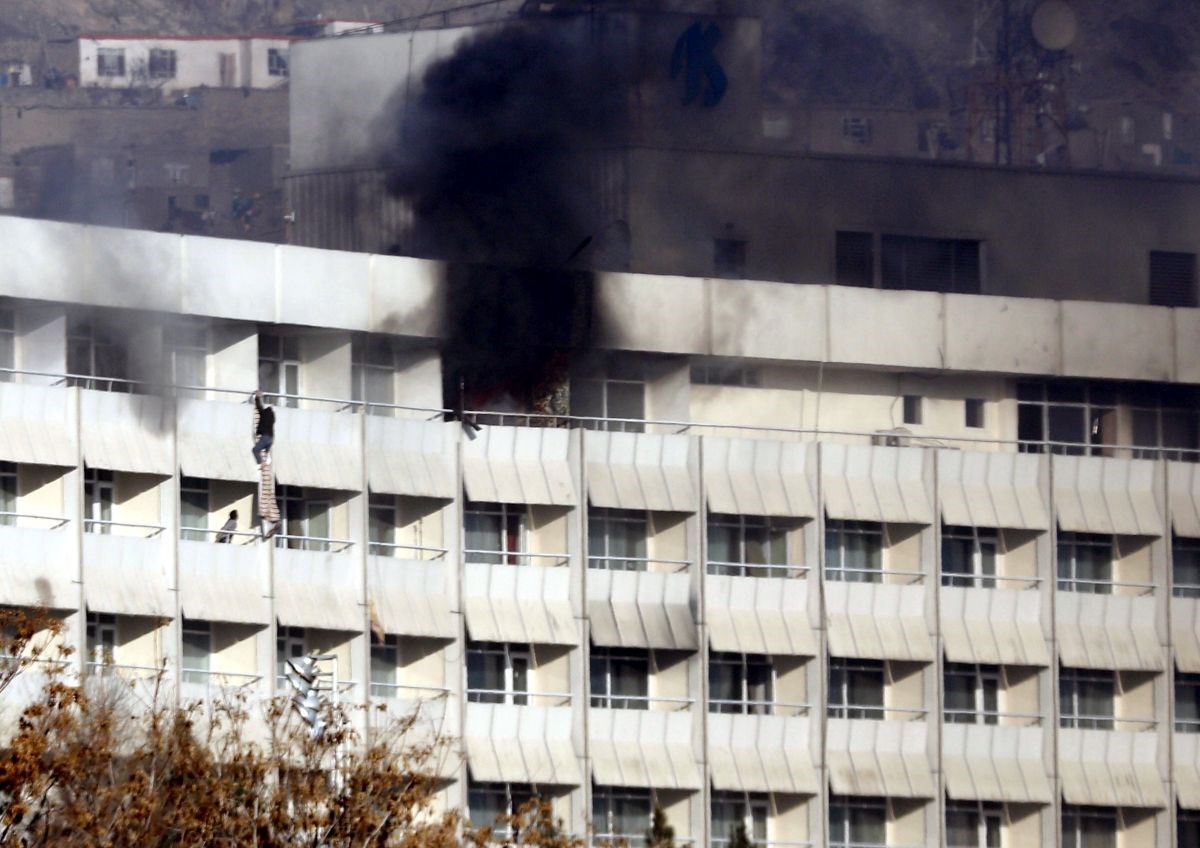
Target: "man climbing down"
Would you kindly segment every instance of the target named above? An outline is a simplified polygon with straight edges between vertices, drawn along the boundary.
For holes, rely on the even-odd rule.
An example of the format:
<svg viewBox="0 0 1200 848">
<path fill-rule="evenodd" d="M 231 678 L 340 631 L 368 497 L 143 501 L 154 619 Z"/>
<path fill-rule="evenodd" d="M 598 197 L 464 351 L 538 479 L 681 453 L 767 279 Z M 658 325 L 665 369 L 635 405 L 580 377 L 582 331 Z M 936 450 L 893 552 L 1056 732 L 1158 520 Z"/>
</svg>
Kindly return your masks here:
<svg viewBox="0 0 1200 848">
<path fill-rule="evenodd" d="M 259 389 L 254 396 L 254 411 L 253 434 L 255 439 L 252 452 L 259 471 L 258 509 L 262 524 L 262 535 L 264 539 L 270 538 L 278 531 L 280 522 L 279 508 L 275 497 L 274 480 L 272 470 L 271 450 L 274 440 L 275 413 L 271 407 L 263 403 L 263 393 Z"/>
</svg>

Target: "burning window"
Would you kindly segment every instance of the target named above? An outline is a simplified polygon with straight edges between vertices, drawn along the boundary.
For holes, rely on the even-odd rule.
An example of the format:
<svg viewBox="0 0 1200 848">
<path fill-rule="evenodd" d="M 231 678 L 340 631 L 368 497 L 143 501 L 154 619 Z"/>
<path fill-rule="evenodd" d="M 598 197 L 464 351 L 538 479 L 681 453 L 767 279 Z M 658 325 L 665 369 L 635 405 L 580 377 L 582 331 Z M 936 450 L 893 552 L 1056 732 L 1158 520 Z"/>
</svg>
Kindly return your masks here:
<svg viewBox="0 0 1200 848">
<path fill-rule="evenodd" d="M 268 74 L 271 76 L 287 77 L 289 75 L 288 58 L 288 51 L 276 48 L 268 48 Z"/>
<path fill-rule="evenodd" d="M 67 372 L 75 378 L 101 378 L 71 380 L 72 385 L 108 391 L 125 389 L 124 379 L 127 375 L 125 347 L 118 342 L 119 334 L 115 329 L 88 316 L 76 316 L 68 318 L 67 335 Z"/>
<path fill-rule="evenodd" d="M 99 48 L 97 52 L 97 74 L 101 77 L 125 77 L 125 50 L 121 48 Z"/>
<path fill-rule="evenodd" d="M 162 79 L 170 79 L 176 77 L 176 51 L 172 49 L 165 49 L 155 48 L 150 50 L 148 71 L 151 78 Z"/>
</svg>

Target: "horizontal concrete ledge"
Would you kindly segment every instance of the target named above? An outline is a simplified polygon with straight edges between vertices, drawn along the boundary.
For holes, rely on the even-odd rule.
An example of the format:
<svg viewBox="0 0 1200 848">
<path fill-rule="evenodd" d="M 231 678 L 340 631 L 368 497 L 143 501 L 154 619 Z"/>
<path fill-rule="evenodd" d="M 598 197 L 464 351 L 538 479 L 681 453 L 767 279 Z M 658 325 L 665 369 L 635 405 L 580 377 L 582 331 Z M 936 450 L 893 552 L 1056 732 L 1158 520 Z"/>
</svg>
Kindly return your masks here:
<svg viewBox="0 0 1200 848">
<path fill-rule="evenodd" d="M 674 354 L 890 368 L 1200 383 L 1200 311 L 1137 305 L 867 289 L 849 287 L 601 272 L 596 279 L 596 310 L 603 320 L 602 347 Z M 385 333 L 427 340 L 439 338 L 445 282 L 444 264 L 436 261 L 73 224 L 0 216 L 0 296 L 108 307 L 151 310 L 237 320 Z"/>
</svg>

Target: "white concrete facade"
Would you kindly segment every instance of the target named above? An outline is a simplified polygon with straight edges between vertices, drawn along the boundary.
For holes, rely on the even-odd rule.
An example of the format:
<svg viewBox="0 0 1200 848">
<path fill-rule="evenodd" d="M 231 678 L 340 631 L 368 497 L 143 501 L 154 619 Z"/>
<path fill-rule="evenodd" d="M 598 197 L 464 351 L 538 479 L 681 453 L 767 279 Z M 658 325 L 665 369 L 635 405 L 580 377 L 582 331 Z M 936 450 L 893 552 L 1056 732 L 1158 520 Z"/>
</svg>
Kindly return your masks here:
<svg viewBox="0 0 1200 848">
<path fill-rule="evenodd" d="M 561 421 L 550 427 L 488 417 L 474 440 L 442 415 L 437 262 L 0 218 L 0 314 L 13 342 L 0 352 L 0 468 L 16 480 L 0 526 L 0 604 L 48 607 L 65 619 L 82 663 L 110 661 L 134 677 L 162 663 L 183 700 L 241 685 L 264 697 L 275 693 L 278 650 L 335 652 L 347 699 L 402 710 L 424 700 L 430 724 L 458 738 L 465 760 L 441 763 L 447 804 L 467 804 L 471 785 L 537 785 L 577 833 L 586 833 L 610 797 L 655 797 L 684 841 L 721 846 L 728 803 L 765 811 L 759 844 L 945 846 L 947 815 L 993 816 L 1004 845 L 1057 844 L 1061 819 L 1078 805 L 1110 811 L 1121 848 L 1172 848 L 1178 819 L 1200 808 L 1197 723 L 1176 706 L 1175 687 L 1200 672 L 1199 592 L 1178 565 L 1200 538 L 1200 445 L 1134 448 L 1136 404 L 1116 397 L 1107 447 L 1018 443 L 1024 380 L 1134 380 L 1178 387 L 1197 381 L 1198 310 L 621 275 L 601 276 L 598 301 L 609 320 L 605 354 L 655 366 L 644 384 L 645 424 Z M 282 546 L 255 539 L 248 396 L 271 365 L 266 339 L 295 338 L 296 397 L 280 401 L 276 476 L 298 504 Z M 388 398 L 366 406 L 353 378 L 362 333 L 398 340 Z M 80 327 L 91 323 L 93 345 L 128 343 L 125 374 L 78 371 Z M 962 573 L 951 541 L 965 527 L 994 544 L 991 569 Z M 504 657 L 503 688 L 469 686 L 468 648 Z M 612 657 L 646 663 L 642 694 L 602 689 Z M 773 532 L 769 560 L 723 541 L 731 519 Z M 642 522 L 639 552 L 595 547 L 616 520 Z M 1064 550 L 1109 544 L 1105 574 L 1061 566 Z M 880 825 L 849 841 L 836 831 L 847 808 L 881 811 Z M 205 340 L 187 371 L 176 332 L 184 316 Z M 478 549 L 480 502 L 498 517 L 497 548 Z M 232 508 L 244 533 L 227 546 L 212 540 Z M 730 698 L 718 686 L 769 669 Z M 908 397 L 919 397 L 920 421 L 903 422 Z M 980 401 L 980 420 L 964 419 L 965 401 Z M 1111 692 L 1104 714 L 1098 705 L 1092 683 Z M 855 560 L 851 536 L 876 553 Z M 964 708 L 960 676 L 977 681 Z"/>
<path fill-rule="evenodd" d="M 294 38 L 272 36 L 193 36 L 84 36 L 78 39 L 79 85 L 86 87 L 122 88 L 159 88 L 170 91 L 204 87 L 273 88 L 287 84 L 289 51 Z"/>
</svg>

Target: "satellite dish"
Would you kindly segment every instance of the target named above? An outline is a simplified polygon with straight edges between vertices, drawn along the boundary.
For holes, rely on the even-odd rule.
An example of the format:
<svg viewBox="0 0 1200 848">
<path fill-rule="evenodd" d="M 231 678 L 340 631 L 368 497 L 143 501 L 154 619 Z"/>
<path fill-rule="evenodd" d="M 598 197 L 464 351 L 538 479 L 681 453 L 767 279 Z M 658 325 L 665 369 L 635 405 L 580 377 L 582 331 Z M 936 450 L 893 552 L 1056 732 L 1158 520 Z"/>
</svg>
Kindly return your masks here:
<svg viewBox="0 0 1200 848">
<path fill-rule="evenodd" d="M 1033 15 L 1031 25 L 1033 35 L 1038 44 L 1047 50 L 1062 50 L 1074 43 L 1078 30 L 1078 21 L 1075 13 L 1065 0 L 1046 0 L 1038 6 Z"/>
</svg>

